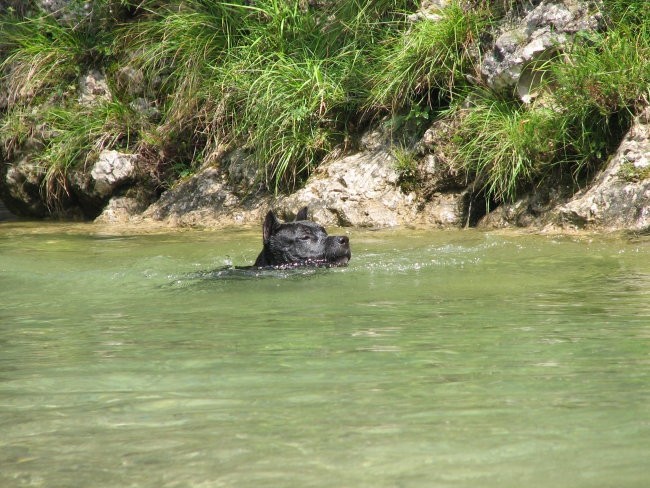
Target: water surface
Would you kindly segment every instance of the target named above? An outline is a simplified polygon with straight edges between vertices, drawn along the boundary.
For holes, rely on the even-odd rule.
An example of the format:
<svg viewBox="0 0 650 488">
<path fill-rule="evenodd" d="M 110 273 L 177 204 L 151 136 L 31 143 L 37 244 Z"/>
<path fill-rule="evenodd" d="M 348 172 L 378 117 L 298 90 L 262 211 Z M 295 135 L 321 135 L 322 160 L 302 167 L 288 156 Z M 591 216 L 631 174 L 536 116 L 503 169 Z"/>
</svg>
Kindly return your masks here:
<svg viewBox="0 0 650 488">
<path fill-rule="evenodd" d="M 281 272 L 259 277 L 219 277 L 210 271 L 229 265 L 252 264 L 261 246 L 258 230 L 194 231 L 147 234 L 119 233 L 89 225 L 3 223 L 0 228 L 0 486 L 87 487 L 555 487 L 650 487 L 650 239 L 532 236 L 481 232 L 349 231 L 353 255 L 349 268 Z"/>
</svg>

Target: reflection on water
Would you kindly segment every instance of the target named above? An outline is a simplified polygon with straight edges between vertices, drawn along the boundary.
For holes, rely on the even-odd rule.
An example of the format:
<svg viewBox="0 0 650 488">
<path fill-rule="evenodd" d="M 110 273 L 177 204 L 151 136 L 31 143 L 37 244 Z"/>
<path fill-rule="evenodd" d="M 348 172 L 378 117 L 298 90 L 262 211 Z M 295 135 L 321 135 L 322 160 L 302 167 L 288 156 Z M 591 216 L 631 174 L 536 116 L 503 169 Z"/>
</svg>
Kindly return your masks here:
<svg viewBox="0 0 650 488">
<path fill-rule="evenodd" d="M 646 487 L 650 442 L 650 240 L 534 237 L 472 232 L 350 232 L 353 257 L 348 268 L 283 272 L 277 276 L 224 278 L 212 271 L 224 266 L 251 264 L 260 249 L 258 232 L 189 232 L 139 236 L 100 234 L 91 226 L 33 226 L 13 223 L 0 226 L 0 486 L 262 487 Z"/>
</svg>

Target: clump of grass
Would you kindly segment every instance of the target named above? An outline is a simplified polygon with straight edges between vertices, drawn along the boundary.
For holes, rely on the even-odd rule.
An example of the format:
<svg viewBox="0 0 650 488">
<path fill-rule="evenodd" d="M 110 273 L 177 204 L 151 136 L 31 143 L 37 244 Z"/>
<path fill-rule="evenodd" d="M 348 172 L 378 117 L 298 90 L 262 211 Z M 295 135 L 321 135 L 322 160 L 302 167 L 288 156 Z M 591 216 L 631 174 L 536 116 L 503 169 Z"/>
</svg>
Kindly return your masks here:
<svg viewBox="0 0 650 488">
<path fill-rule="evenodd" d="M 96 0 L 92 5 L 91 12 L 80 18 L 77 22 L 57 20 L 54 16 L 41 13 L 35 6 L 31 17 L 19 17 L 10 9 L 8 13 L 0 16 L 0 82 L 5 86 L 9 105 L 20 104 L 41 103 L 43 99 L 53 95 L 64 96 L 74 89 L 74 82 L 84 69 L 101 64 L 113 54 L 111 49 L 114 20 L 111 15 L 110 3 L 116 0 Z"/>
<path fill-rule="evenodd" d="M 50 89 L 64 90 L 79 74 L 79 60 L 84 54 L 84 45 L 79 37 L 74 31 L 59 24 L 50 16 L 40 16 L 19 21 L 15 18 L 7 17 L 0 19 L 0 52 L 5 52 L 5 57 L 0 63 L 0 80 L 6 88 L 10 105 L 20 102 L 28 102 L 36 96 Z"/>
<path fill-rule="evenodd" d="M 644 0 L 615 0 L 608 4 L 605 13 L 610 25 L 608 30 L 577 38 L 571 50 L 551 64 L 553 84 L 552 103 L 562 111 L 568 138 L 575 154 L 575 172 L 598 167 L 615 148 L 630 125 L 634 115 L 650 101 L 650 13 L 650 5 Z"/>
<path fill-rule="evenodd" d="M 526 106 L 507 98 L 500 98 L 485 91 L 473 90 L 466 108 L 453 108 L 448 112 L 459 119 L 446 147 L 455 163 L 476 177 L 477 184 L 485 190 L 488 201 L 512 201 L 522 192 L 551 174 L 570 173 L 577 182 L 605 161 L 629 126 L 631 118 L 650 99 L 650 8 L 647 2 L 635 0 L 615 0 L 607 5 L 605 13 L 610 25 L 607 31 L 578 36 L 571 49 L 545 65 L 552 75 L 548 79 L 549 97 L 536 105 Z"/>
<path fill-rule="evenodd" d="M 486 193 L 487 199 L 499 202 L 514 200 L 522 189 L 527 188 L 545 174 L 554 163 L 566 153 L 563 121 L 561 115 L 548 108 L 532 108 L 523 106 L 516 102 L 496 97 L 483 91 L 478 97 L 476 93 L 469 107 L 452 109 L 460 120 L 453 131 L 446 148 L 453 164 L 463 168 L 469 174 L 475 176 L 477 182 Z"/>
<path fill-rule="evenodd" d="M 337 144 L 345 138 L 348 123 L 355 115 L 365 98 L 364 82 L 369 45 L 381 19 L 394 17 L 408 1 L 384 0 L 371 3 L 339 0 L 314 7 L 298 2 L 284 2 L 273 0 L 228 3 L 188 0 L 164 9 L 153 10 L 141 21 L 129 26 L 122 36 L 125 44 L 121 49 L 139 53 L 128 61 L 145 71 L 148 81 L 159 80 L 158 92 L 165 110 L 164 126 L 169 134 L 180 134 L 179 128 L 194 128 L 187 142 L 195 147 L 200 159 L 208 159 L 213 152 L 223 152 L 223 146 L 245 146 L 259 164 L 266 185 L 276 191 L 293 187 Z"/>
<path fill-rule="evenodd" d="M 43 106 L 40 110 L 26 109 L 15 109 L 4 121 L 0 129 L 0 138 L 5 148 L 16 152 L 29 136 L 41 149 L 31 156 L 34 163 L 41 167 L 44 175 L 43 190 L 48 206 L 55 207 L 64 195 L 69 195 L 69 174 L 72 169 L 81 168 L 104 148 L 117 148 L 127 150 L 133 147 L 133 135 L 140 128 L 138 116 L 127 106 L 116 102 L 107 102 L 100 105 L 89 107 L 83 107 L 76 104 L 71 106 Z"/>
<path fill-rule="evenodd" d="M 248 146 L 257 160 L 264 161 L 268 179 L 274 182 L 276 188 L 288 183 L 293 184 L 312 169 L 316 162 L 332 149 L 334 143 L 341 139 L 340 127 L 336 120 L 337 114 L 346 100 L 345 90 L 340 84 L 340 79 L 333 77 L 326 62 L 308 58 L 299 60 L 282 57 L 274 61 L 270 60 L 251 84 L 244 102 L 242 115 L 236 126 L 242 136 L 248 134 Z"/>
<path fill-rule="evenodd" d="M 450 99 L 459 89 L 459 85 L 466 85 L 466 75 L 474 71 L 471 52 L 476 47 L 481 31 L 486 25 L 488 16 L 486 11 L 481 9 L 466 10 L 456 1 L 440 11 L 440 18 L 436 20 L 423 19 L 412 25 L 407 24 L 393 36 L 387 37 L 377 55 L 378 72 L 371 80 L 371 89 L 370 102 L 372 106 L 394 110 L 404 107 L 411 100 L 431 97 L 431 90 L 437 90 L 437 96 L 443 95 Z"/>
<path fill-rule="evenodd" d="M 392 154 L 395 160 L 395 168 L 398 174 L 398 183 L 401 189 L 406 193 L 415 191 L 417 187 L 417 160 L 413 151 L 401 146 L 397 146 L 392 149 Z"/>
<path fill-rule="evenodd" d="M 177 5 L 173 3 L 155 8 L 152 1 L 145 3 L 152 8 L 144 18 L 121 29 L 116 39 L 115 49 L 128 54 L 127 64 L 144 71 L 150 91 L 157 93 L 166 106 L 166 121 L 183 127 L 204 112 L 202 104 L 210 102 L 208 95 L 214 84 L 213 74 L 214 68 L 219 67 L 232 42 L 236 8 L 227 3 L 192 0 Z"/>
</svg>

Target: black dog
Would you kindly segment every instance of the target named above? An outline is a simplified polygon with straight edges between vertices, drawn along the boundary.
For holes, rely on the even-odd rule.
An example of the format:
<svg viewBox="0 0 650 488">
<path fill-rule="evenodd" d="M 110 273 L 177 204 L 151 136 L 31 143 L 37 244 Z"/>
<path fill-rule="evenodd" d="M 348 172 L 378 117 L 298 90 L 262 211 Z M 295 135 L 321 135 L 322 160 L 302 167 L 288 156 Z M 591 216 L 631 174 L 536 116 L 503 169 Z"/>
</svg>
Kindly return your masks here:
<svg viewBox="0 0 650 488">
<path fill-rule="evenodd" d="M 351 255 L 348 236 L 329 236 L 323 227 L 314 222 L 307 220 L 307 207 L 303 207 L 298 213 L 294 222 L 280 222 L 272 210 L 267 213 L 263 226 L 263 248 L 256 260 L 254 267 L 261 268 L 289 268 L 301 266 L 319 266 L 330 267 L 347 265 Z"/>
</svg>

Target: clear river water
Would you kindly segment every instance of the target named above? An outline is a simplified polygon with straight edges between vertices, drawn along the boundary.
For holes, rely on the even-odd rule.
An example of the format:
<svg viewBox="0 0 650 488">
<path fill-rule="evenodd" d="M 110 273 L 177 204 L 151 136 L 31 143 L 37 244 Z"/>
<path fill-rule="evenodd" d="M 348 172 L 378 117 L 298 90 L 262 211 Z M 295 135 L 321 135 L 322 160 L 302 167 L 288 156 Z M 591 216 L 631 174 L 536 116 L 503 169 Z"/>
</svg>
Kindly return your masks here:
<svg viewBox="0 0 650 488">
<path fill-rule="evenodd" d="M 92 225 L 0 223 L 0 487 L 281 487 L 644 488 L 650 486 L 650 237 L 540 236 L 469 231 L 348 231 L 353 255 L 348 268 L 269 272 L 260 275 L 212 272 L 226 265 L 252 264 L 261 246 L 260 230 L 121 232 Z"/>
</svg>

